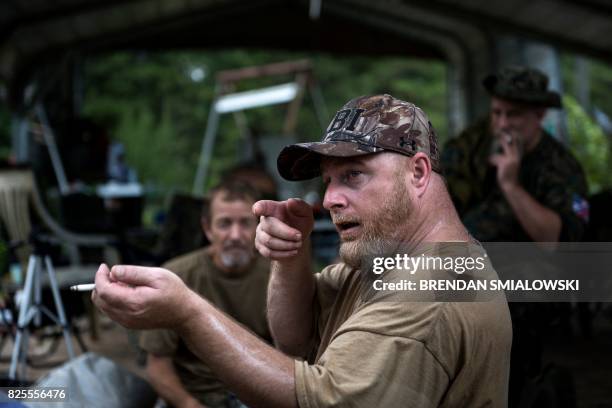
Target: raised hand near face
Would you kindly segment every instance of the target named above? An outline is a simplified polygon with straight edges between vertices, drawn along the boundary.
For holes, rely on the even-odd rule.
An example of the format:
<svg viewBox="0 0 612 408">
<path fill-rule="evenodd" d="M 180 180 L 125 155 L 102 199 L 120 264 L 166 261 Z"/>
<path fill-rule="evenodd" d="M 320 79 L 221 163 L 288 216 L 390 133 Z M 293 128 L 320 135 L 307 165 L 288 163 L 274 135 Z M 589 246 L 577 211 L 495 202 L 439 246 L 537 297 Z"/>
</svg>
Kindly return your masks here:
<svg viewBox="0 0 612 408">
<path fill-rule="evenodd" d="M 259 201 L 253 205 L 253 213 L 261 219 L 257 228 L 255 246 L 264 257 L 282 262 L 298 255 L 303 250 L 303 244 L 309 237 L 314 225 L 314 218 L 311 206 L 302 200 L 292 198 L 282 202 L 266 200 Z"/>
</svg>

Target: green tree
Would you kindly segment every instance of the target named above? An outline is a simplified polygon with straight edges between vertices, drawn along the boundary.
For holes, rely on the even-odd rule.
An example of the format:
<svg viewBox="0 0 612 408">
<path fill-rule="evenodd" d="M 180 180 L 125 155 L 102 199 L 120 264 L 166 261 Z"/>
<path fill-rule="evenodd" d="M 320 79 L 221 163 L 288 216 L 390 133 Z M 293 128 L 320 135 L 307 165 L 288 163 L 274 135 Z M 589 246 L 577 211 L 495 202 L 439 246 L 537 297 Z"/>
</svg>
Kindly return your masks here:
<svg viewBox="0 0 612 408">
<path fill-rule="evenodd" d="M 564 96 L 563 102 L 567 115 L 570 148 L 582 165 L 585 171 L 589 187 L 591 193 L 595 193 L 605 188 L 611 187 L 610 172 L 612 169 L 611 151 L 609 139 L 602 130 L 590 117 L 572 96 Z"/>
</svg>

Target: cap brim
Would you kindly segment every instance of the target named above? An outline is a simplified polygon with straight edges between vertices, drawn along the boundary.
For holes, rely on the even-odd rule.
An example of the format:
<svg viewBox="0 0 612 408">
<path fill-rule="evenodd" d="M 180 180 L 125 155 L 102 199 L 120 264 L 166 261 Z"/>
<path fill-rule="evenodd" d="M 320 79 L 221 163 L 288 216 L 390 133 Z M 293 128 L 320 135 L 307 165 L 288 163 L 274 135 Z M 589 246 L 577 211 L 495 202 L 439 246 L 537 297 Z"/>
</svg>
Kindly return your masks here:
<svg viewBox="0 0 612 408">
<path fill-rule="evenodd" d="M 280 153 L 277 160 L 277 167 L 280 175 L 285 179 L 291 181 L 297 181 L 311 179 L 320 176 L 320 161 L 322 156 L 333 157 L 352 157 L 375 153 L 381 150 L 374 147 L 352 142 L 336 141 L 329 142 L 322 142 L 302 143 L 286 146 Z"/>
</svg>

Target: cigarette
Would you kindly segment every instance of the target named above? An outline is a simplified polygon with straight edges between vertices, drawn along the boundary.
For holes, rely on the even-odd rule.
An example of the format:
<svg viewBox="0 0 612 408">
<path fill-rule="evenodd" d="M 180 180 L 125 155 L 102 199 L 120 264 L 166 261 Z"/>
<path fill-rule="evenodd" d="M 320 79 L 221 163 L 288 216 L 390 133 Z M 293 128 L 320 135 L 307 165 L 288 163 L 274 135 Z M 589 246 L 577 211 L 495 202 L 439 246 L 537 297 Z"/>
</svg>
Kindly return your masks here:
<svg viewBox="0 0 612 408">
<path fill-rule="evenodd" d="M 83 284 L 75 285 L 70 287 L 70 290 L 75 291 L 91 291 L 95 289 L 95 284 L 93 283 L 89 283 L 91 284 Z"/>
</svg>

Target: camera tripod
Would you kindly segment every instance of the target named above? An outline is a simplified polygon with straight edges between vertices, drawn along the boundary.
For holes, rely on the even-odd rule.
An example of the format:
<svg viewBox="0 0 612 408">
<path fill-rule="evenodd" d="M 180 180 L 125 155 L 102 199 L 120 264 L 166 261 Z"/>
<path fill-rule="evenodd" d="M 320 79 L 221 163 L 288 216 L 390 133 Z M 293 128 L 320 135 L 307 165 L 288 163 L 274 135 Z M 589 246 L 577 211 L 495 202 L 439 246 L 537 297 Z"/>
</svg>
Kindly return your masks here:
<svg viewBox="0 0 612 408">
<path fill-rule="evenodd" d="M 27 271 L 20 304 L 15 341 L 13 348 L 9 373 L 9 378 L 15 381 L 20 364 L 21 366 L 20 377 L 24 378 L 28 346 L 30 324 L 33 322 L 35 326 L 41 326 L 41 312 L 62 328 L 63 335 L 66 345 L 68 355 L 70 359 L 74 359 L 74 351 L 72 345 L 70 327 L 66 317 L 58 286 L 54 268 L 50 257 L 45 249 L 44 243 L 34 236 L 31 240 L 33 247 L 33 252 L 29 257 Z M 42 304 L 42 288 L 41 281 L 43 270 L 47 272 L 49 285 L 51 289 L 56 311 L 56 315 Z"/>
</svg>

